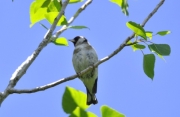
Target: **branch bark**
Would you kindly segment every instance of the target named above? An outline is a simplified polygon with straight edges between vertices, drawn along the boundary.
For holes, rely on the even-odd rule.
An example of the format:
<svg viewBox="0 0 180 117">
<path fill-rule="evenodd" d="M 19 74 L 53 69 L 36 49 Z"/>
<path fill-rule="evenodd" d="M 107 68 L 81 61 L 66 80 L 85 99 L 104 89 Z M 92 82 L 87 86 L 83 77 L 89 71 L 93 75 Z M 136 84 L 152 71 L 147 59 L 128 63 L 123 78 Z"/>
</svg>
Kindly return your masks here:
<svg viewBox="0 0 180 117">
<path fill-rule="evenodd" d="M 67 81 L 75 79 L 77 77 L 78 77 L 77 73 L 76 75 L 74 75 L 64 78 L 61 79 L 52 83 L 42 86 L 31 89 L 22 89 L 24 90 L 16 89 L 11 89 L 9 90 L 11 94 L 12 93 L 32 93 L 45 90 L 53 87 Z M 134 39 L 135 34 L 133 33 L 131 36 L 127 37 L 123 43 L 121 44 L 120 45 L 120 46 L 109 55 L 101 59 L 96 63 L 92 66 L 90 66 L 79 73 L 82 74 L 83 74 L 87 72 L 95 67 L 96 67 L 104 62 L 108 60 L 114 56 L 118 53 L 126 46 L 127 46 L 127 42 L 131 40 L 133 37 Z M 143 26 L 144 27 L 147 22 L 158 10 L 162 5 L 163 4 L 165 0 L 161 0 L 159 3 L 147 17 L 143 22 L 141 26 Z M 72 22 L 78 15 L 73 19 L 70 19 L 69 22 L 69 24 L 72 23 Z M 65 29 L 62 28 L 61 30 L 63 29 L 63 30 L 67 30 Z M 79 12 L 77 11 L 77 13 L 81 13 Z M 60 32 L 62 33 L 64 31 Z M 92 0 L 88 0 L 90 1 Z"/>
<path fill-rule="evenodd" d="M 15 71 L 12 75 L 12 77 L 11 77 L 8 85 L 4 92 L 1 92 L 0 99 L 0 103 L 1 105 L 3 101 L 9 94 L 9 90 L 15 87 L 17 82 L 19 81 L 22 76 L 26 73 L 26 71 L 36 58 L 42 50 L 48 43 L 49 42 L 53 32 L 59 20 L 64 13 L 64 11 L 66 7 L 69 2 L 69 0 L 65 0 L 63 4 L 62 8 L 57 17 L 55 18 L 53 23 L 51 27 L 47 32 L 44 37 L 43 41 L 41 42 L 37 48 L 32 54 L 32 55 L 27 58 Z"/>
</svg>

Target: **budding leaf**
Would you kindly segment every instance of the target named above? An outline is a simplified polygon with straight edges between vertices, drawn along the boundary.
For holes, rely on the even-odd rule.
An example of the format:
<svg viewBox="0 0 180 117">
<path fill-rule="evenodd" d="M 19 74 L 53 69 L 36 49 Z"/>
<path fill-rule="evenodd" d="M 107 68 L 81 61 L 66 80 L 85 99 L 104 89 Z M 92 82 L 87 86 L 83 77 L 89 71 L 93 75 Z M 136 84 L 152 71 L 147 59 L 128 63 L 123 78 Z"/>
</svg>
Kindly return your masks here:
<svg viewBox="0 0 180 117">
<path fill-rule="evenodd" d="M 171 33 L 170 31 L 160 31 L 158 32 L 156 33 L 162 36 L 164 36 Z"/>
<path fill-rule="evenodd" d="M 146 31 L 146 37 L 148 37 L 151 41 L 152 37 L 152 32 L 148 31 Z"/>
<path fill-rule="evenodd" d="M 82 2 L 84 0 L 70 0 L 69 3 L 70 4 L 79 3 L 77 2 Z"/>
<path fill-rule="evenodd" d="M 66 38 L 62 37 L 58 38 L 53 41 L 54 44 L 62 46 L 68 46 L 68 42 Z"/>
<path fill-rule="evenodd" d="M 84 26 L 70 26 L 67 28 L 78 29 L 89 29 L 90 30 L 88 27 Z"/>
</svg>

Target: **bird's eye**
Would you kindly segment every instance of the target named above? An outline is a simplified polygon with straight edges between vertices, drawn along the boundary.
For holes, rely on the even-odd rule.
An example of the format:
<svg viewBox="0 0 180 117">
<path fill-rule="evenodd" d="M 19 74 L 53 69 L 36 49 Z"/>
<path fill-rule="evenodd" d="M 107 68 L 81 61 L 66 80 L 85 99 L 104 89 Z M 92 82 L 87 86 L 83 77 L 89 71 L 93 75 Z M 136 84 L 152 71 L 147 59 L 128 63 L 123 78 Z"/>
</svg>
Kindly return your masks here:
<svg viewBox="0 0 180 117">
<path fill-rule="evenodd" d="M 74 38 L 75 42 L 77 42 L 80 38 L 80 36 L 77 36 Z"/>
</svg>

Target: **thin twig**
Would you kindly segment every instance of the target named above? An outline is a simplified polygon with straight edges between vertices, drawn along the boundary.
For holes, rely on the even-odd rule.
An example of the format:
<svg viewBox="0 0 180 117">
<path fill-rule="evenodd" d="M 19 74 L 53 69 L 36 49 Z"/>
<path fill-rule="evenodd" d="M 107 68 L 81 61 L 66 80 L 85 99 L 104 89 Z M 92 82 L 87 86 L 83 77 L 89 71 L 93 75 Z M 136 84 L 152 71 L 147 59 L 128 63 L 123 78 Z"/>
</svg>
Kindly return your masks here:
<svg viewBox="0 0 180 117">
<path fill-rule="evenodd" d="M 140 49 L 143 55 L 144 55 L 144 53 L 142 49 Z"/>
<path fill-rule="evenodd" d="M 160 7 L 161 5 L 162 7 L 162 5 L 165 1 L 166 0 L 162 0 L 158 3 L 160 4 L 157 4 L 157 5 L 154 9 L 143 22 L 141 26 L 144 27 L 148 20 L 157 12 Z"/>
<path fill-rule="evenodd" d="M 65 0 L 63 4 L 62 8 L 57 17 L 55 18 L 53 23 L 51 27 L 47 32 L 44 37 L 43 41 L 41 42 L 37 48 L 32 54 L 32 55 L 27 58 L 15 71 L 12 75 L 12 76 L 7 87 L 3 93 L 2 91 L 2 94 L 0 98 L 0 104 L 2 103 L 5 98 L 9 95 L 9 89 L 14 88 L 16 84 L 20 79 L 26 72 L 26 71 L 36 58 L 42 50 L 48 43 L 49 42 L 52 35 L 52 33 L 54 30 L 59 20 L 64 13 L 64 11 L 66 7 L 69 2 L 69 0 Z"/>
<path fill-rule="evenodd" d="M 68 24 L 63 26 L 61 29 L 56 32 L 55 37 L 56 38 L 63 32 L 68 29 L 67 28 L 72 22 L 73 24 L 73 22 L 79 15 L 82 11 L 86 9 L 87 6 L 91 4 L 92 0 L 87 0 L 76 12 L 74 15 L 75 16 L 73 16 L 69 19 Z"/>
<path fill-rule="evenodd" d="M 12 89 L 11 88 L 10 93 L 33 93 L 38 91 L 42 91 L 55 86 L 67 81 L 75 79 L 78 75 L 76 75 L 78 74 L 74 75 L 64 78 L 52 83 L 46 85 L 31 89 L 26 89 L 22 90 L 16 89 Z M 114 56 L 118 53 L 125 47 L 127 42 L 133 38 L 134 38 L 135 35 L 134 32 L 131 36 L 127 37 L 123 43 L 121 44 L 120 45 L 116 50 L 109 55 L 101 59 L 96 63 L 92 66 L 90 66 L 84 70 L 79 73 L 82 74 L 83 74 L 87 72 L 95 67 L 96 67 L 104 62 L 108 60 Z M 164 2 L 166 0 L 161 0 L 159 4 L 156 7 L 144 21 L 142 24 L 142 26 L 146 26 L 145 25 L 149 19 L 153 16 Z"/>
<path fill-rule="evenodd" d="M 145 40 L 141 40 L 141 42 L 148 42 L 154 44 L 156 44 L 150 41 Z"/>
</svg>

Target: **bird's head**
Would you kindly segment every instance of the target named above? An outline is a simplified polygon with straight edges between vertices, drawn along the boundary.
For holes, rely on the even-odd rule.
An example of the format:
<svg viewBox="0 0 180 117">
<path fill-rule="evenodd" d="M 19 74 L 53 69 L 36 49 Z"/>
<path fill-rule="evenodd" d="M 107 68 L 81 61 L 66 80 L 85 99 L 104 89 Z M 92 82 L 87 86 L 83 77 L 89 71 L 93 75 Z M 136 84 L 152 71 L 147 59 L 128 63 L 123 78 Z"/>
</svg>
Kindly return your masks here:
<svg viewBox="0 0 180 117">
<path fill-rule="evenodd" d="M 86 38 L 82 36 L 77 36 L 73 39 L 69 40 L 70 41 L 74 44 L 75 48 L 77 46 L 88 42 Z"/>
</svg>

